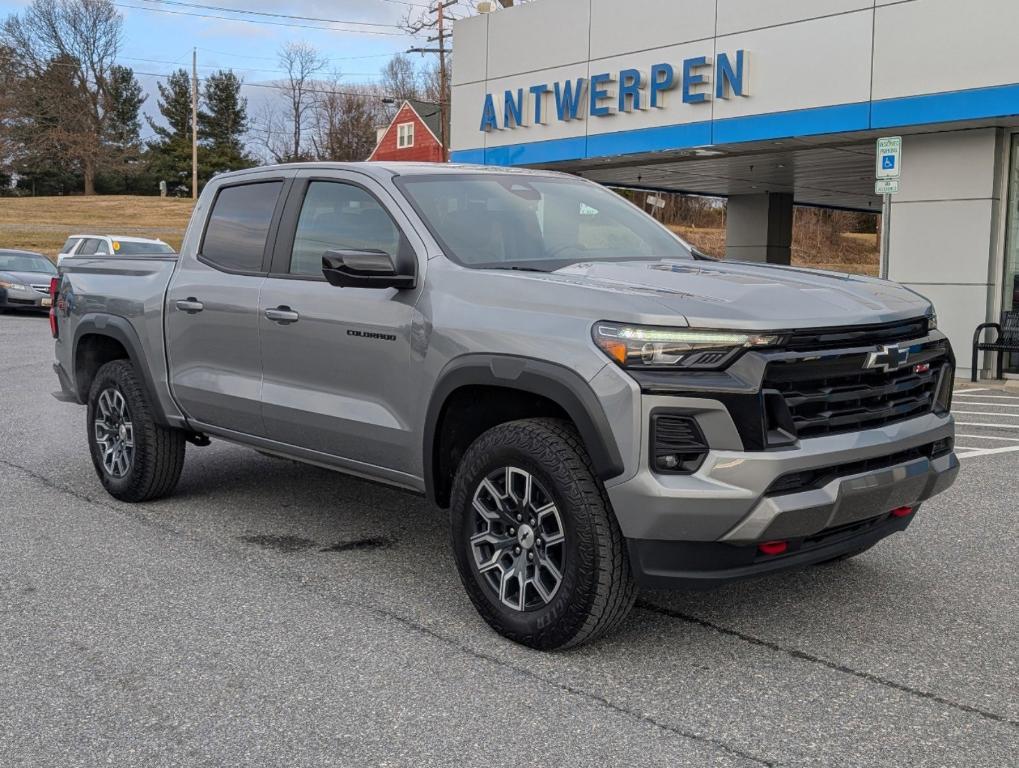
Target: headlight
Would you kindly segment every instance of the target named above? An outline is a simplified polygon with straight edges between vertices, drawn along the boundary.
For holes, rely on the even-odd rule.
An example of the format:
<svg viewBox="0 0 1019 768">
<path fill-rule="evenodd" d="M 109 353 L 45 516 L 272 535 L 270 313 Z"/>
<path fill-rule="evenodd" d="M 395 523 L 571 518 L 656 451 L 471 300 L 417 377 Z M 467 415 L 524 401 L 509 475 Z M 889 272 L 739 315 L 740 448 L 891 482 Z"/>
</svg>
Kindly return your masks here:
<svg viewBox="0 0 1019 768">
<path fill-rule="evenodd" d="M 938 329 L 938 319 L 936 311 L 932 305 L 927 315 L 928 323 L 928 330 L 931 331 Z"/>
<path fill-rule="evenodd" d="M 26 291 L 30 290 L 29 287 L 18 283 L 0 280 L 0 287 L 8 290 L 21 291 Z"/>
<path fill-rule="evenodd" d="M 776 334 L 719 330 L 708 330 L 622 325 L 600 321 L 593 328 L 593 338 L 598 347 L 619 365 L 630 368 L 659 369 L 717 369 L 729 363 L 744 350 L 749 348 L 773 346 L 779 343 L 782 337 Z"/>
</svg>

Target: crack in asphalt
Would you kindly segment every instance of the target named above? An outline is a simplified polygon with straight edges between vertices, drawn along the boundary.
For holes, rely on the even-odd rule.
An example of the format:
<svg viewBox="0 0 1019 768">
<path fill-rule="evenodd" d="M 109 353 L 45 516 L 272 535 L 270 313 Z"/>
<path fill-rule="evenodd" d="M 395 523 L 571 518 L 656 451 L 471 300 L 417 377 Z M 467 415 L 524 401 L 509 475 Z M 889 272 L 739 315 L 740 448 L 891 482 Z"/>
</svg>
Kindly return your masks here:
<svg viewBox="0 0 1019 768">
<path fill-rule="evenodd" d="M 684 730 L 647 714 L 624 707 L 599 694 L 586 691 L 544 676 L 468 646 L 433 629 L 379 606 L 335 597 L 315 589 L 305 577 L 287 568 L 296 579 L 296 585 L 332 603 L 358 609 L 388 619 L 441 642 L 465 654 L 591 702 L 636 721 L 655 727 L 673 735 L 710 745 L 733 756 L 763 766 L 778 766 L 773 760 L 746 752 L 719 739 L 696 732 Z M 694 616 L 640 600 L 635 605 L 640 609 L 676 620 L 694 624 L 710 631 L 735 638 L 752 645 L 770 650 L 800 661 L 816 664 L 837 672 L 1002 724 L 1019 728 L 1019 721 L 990 711 L 951 700 L 930 692 L 915 688 L 814 655 L 770 641 Z M 129 517 L 133 520 L 177 536 L 186 534 L 60 484 L 29 468 L 0 458 L 0 464 L 21 471 L 51 489 Z M 207 544 L 223 550 L 221 545 L 209 539 L 200 538 Z"/>
<path fill-rule="evenodd" d="M 992 720 L 996 722 L 1019 727 L 1019 721 L 976 707 L 951 700 L 930 692 L 908 686 L 871 673 L 861 671 L 797 649 L 791 648 L 700 618 L 642 600 L 638 600 L 635 606 L 643 610 L 697 625 L 723 635 L 734 637 L 751 644 L 771 650 L 801 661 L 806 661 L 886 687 Z"/>
</svg>

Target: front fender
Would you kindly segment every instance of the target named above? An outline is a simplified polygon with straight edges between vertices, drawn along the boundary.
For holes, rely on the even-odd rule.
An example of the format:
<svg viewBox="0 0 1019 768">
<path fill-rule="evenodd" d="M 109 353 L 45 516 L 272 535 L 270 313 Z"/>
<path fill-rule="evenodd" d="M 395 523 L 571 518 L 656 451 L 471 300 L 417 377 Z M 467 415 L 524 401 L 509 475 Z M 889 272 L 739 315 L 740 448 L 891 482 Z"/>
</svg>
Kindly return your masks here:
<svg viewBox="0 0 1019 768">
<path fill-rule="evenodd" d="M 576 372 L 564 366 L 537 359 L 510 355 L 488 354 L 470 354 L 456 358 L 448 363 L 439 376 L 427 409 L 423 440 L 423 468 L 428 498 L 437 503 L 437 489 L 440 484 L 435 465 L 436 430 L 445 404 L 452 393 L 464 386 L 494 386 L 519 390 L 546 398 L 560 406 L 574 423 L 584 443 L 599 478 L 604 482 L 623 473 L 624 464 L 602 405 L 587 381 Z"/>
</svg>

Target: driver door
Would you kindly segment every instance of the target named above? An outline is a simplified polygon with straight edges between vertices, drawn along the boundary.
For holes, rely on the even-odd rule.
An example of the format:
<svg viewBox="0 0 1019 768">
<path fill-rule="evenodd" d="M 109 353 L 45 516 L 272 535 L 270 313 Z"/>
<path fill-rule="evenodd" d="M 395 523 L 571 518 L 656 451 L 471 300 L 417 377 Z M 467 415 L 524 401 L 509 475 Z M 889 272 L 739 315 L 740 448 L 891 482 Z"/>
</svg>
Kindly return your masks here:
<svg viewBox="0 0 1019 768">
<path fill-rule="evenodd" d="M 420 328 L 420 316 L 415 306 L 423 280 L 424 248 L 407 221 L 382 187 L 367 177 L 354 172 L 297 179 L 288 200 L 274 254 L 272 270 L 262 287 L 259 304 L 259 333 L 262 351 L 262 416 L 270 439 L 340 459 L 341 464 L 373 474 L 390 474 L 393 481 L 417 486 L 420 446 L 413 432 L 414 415 L 423 408 L 416 370 L 423 362 L 412 346 L 413 331 Z M 400 254 L 414 264 L 418 278 L 415 289 L 335 287 L 322 276 L 322 254 L 336 249 L 379 249 L 396 258 Z"/>
</svg>

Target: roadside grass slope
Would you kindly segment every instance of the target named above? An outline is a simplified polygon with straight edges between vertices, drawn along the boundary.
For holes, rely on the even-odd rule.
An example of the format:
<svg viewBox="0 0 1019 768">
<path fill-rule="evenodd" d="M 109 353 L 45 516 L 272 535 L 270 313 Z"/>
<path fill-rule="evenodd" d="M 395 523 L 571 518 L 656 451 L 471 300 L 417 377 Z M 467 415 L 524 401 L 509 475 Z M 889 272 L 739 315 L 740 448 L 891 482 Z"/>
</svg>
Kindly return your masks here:
<svg viewBox="0 0 1019 768">
<path fill-rule="evenodd" d="M 54 259 L 68 236 L 77 233 L 125 235 L 158 238 L 179 249 L 193 205 L 190 199 L 132 196 L 53 197 L 0 198 L 0 247 L 37 251 Z"/>
</svg>

